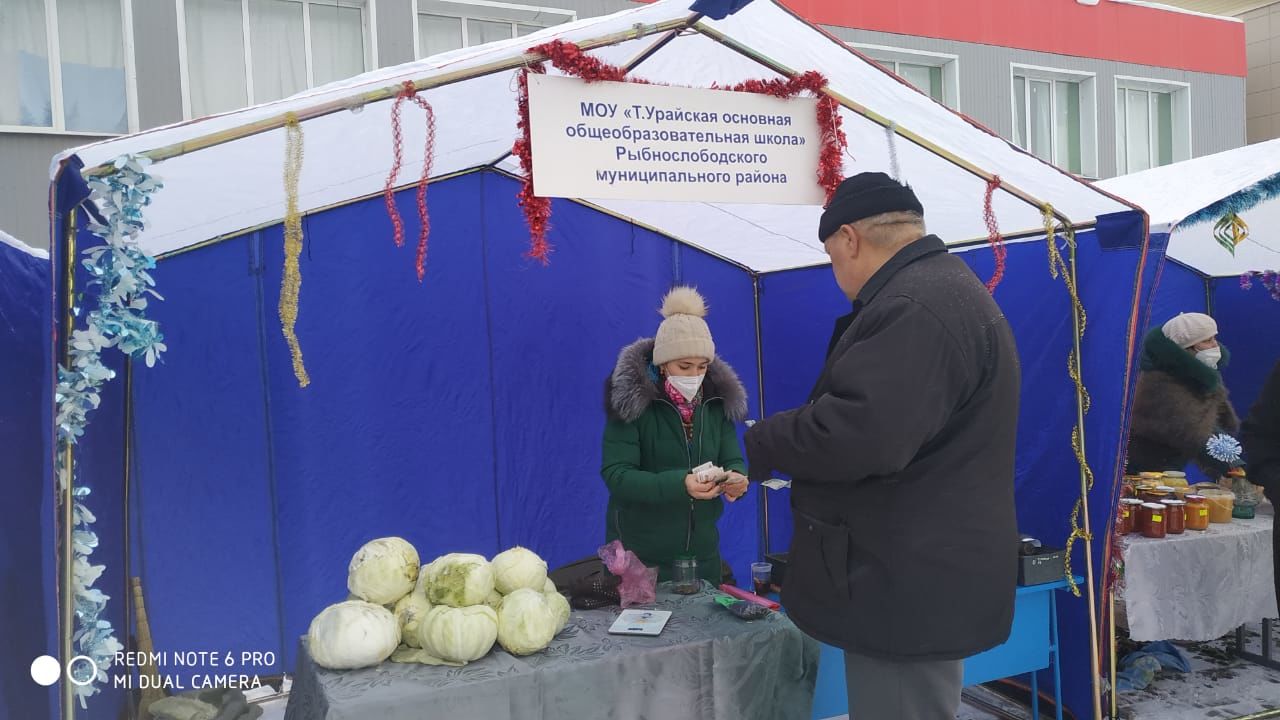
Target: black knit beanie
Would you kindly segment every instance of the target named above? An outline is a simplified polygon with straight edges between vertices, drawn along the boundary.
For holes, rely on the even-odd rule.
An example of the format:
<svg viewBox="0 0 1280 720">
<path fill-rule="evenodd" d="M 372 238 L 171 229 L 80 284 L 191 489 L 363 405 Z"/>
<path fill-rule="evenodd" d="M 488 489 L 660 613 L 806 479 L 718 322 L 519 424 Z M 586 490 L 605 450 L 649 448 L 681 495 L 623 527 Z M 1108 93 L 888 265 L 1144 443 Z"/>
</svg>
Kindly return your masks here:
<svg viewBox="0 0 1280 720">
<path fill-rule="evenodd" d="M 839 186 L 821 217 L 818 230 L 819 241 L 823 242 L 843 226 L 870 217 L 891 212 L 913 212 L 923 215 L 923 207 L 911 188 L 896 181 L 886 174 L 878 172 L 865 172 L 845 179 Z"/>
</svg>

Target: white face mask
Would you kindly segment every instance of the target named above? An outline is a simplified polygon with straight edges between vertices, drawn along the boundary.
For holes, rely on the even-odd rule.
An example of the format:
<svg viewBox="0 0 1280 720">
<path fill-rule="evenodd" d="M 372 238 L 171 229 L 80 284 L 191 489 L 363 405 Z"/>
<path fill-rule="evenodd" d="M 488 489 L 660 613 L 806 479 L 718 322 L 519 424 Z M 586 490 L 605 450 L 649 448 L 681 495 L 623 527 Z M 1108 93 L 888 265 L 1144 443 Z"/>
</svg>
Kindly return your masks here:
<svg viewBox="0 0 1280 720">
<path fill-rule="evenodd" d="M 1222 357 L 1222 353 L 1220 347 L 1213 347 L 1196 353 L 1196 358 L 1201 362 L 1210 368 L 1217 369 L 1219 363 Z"/>
<path fill-rule="evenodd" d="M 692 401 L 698 392 L 706 375 L 688 376 L 678 376 L 668 375 L 667 382 L 674 388 L 688 401 Z"/>
</svg>

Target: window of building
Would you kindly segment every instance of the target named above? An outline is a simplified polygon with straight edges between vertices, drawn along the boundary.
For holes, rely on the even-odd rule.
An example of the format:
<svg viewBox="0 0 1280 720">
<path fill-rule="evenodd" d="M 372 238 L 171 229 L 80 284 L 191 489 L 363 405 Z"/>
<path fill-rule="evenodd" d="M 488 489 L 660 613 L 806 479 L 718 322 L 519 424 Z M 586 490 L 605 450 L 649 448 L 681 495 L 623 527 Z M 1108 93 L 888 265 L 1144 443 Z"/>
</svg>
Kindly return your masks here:
<svg viewBox="0 0 1280 720">
<path fill-rule="evenodd" d="M 121 134 L 136 128 L 136 104 L 132 82 L 132 43 L 131 0 L 3 0 L 0 4 L 0 126 L 95 134 Z"/>
<path fill-rule="evenodd" d="M 576 12 L 561 9 L 482 0 L 416 0 L 417 23 L 416 28 L 417 57 L 425 57 L 462 48 L 527 35 L 545 28 L 575 20 Z"/>
<path fill-rule="evenodd" d="M 849 44 L 881 66 L 900 77 L 933 99 L 954 109 L 959 109 L 959 59 L 954 55 L 855 43 Z"/>
<path fill-rule="evenodd" d="M 1187 159 L 1191 157 L 1190 112 L 1190 89 L 1188 84 L 1121 77 L 1116 78 L 1116 90 L 1117 174 L 1125 174 L 1140 171 Z"/>
<path fill-rule="evenodd" d="M 1040 158 L 1076 175 L 1092 178 L 1098 177 L 1096 102 L 1095 78 L 1091 75 L 1051 69 L 1013 66 L 1013 139 L 1016 144 Z"/>
<path fill-rule="evenodd" d="M 312 87 L 360 74 L 370 67 L 369 19 L 365 0 L 179 0 L 179 14 L 184 111 L 188 117 L 199 117 L 283 98 Z"/>
</svg>

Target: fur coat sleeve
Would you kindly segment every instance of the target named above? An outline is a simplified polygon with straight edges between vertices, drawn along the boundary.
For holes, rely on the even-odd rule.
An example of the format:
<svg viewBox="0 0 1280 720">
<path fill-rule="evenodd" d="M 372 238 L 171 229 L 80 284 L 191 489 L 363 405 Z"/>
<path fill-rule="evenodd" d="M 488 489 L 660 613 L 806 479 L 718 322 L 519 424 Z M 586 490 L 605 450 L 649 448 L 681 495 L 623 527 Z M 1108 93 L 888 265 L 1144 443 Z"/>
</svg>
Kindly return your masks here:
<svg viewBox="0 0 1280 720">
<path fill-rule="evenodd" d="M 1167 373 L 1157 370 L 1143 371 L 1139 377 L 1133 412 L 1131 431 L 1131 454 L 1135 447 L 1164 447 L 1169 455 L 1176 455 L 1182 465 L 1193 460 L 1211 477 L 1222 475 L 1223 468 L 1213 466 L 1203 454 L 1206 443 L 1215 432 L 1224 431 L 1233 435 L 1239 430 L 1239 421 L 1229 402 L 1225 389 L 1221 387 L 1206 393 L 1197 392 Z"/>
</svg>

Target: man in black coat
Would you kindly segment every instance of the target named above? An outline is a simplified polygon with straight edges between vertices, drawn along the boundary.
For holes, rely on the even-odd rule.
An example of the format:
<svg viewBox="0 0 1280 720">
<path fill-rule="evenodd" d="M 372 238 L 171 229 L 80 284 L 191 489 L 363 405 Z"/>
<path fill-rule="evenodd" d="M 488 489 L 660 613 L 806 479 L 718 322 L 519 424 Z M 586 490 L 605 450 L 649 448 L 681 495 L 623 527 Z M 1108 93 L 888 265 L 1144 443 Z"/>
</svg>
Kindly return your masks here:
<svg viewBox="0 0 1280 720">
<path fill-rule="evenodd" d="M 1275 507 L 1280 507 L 1280 361 L 1273 368 L 1259 398 L 1250 411 L 1241 428 L 1241 440 L 1247 465 L 1248 477 L 1251 482 L 1262 487 L 1266 496 Z M 1280 528 L 1275 527 L 1273 518 L 1273 560 L 1277 599 L 1280 603 Z"/>
<path fill-rule="evenodd" d="M 825 365 L 807 405 L 760 421 L 745 436 L 751 478 L 764 480 L 775 470 L 791 475 L 794 534 L 782 599 L 796 625 L 816 639 L 844 649 L 852 720 L 937 720 L 954 717 L 960 701 L 963 659 L 1005 642 L 1011 629 L 1016 581 L 1018 540 L 1012 483 L 1021 373 L 1013 336 L 1006 318 L 976 275 L 935 236 L 925 235 L 923 209 L 911 189 L 880 173 L 866 173 L 844 180 L 821 220 L 819 231 L 839 286 L 853 302 L 854 313 L 841 319 Z"/>
</svg>

